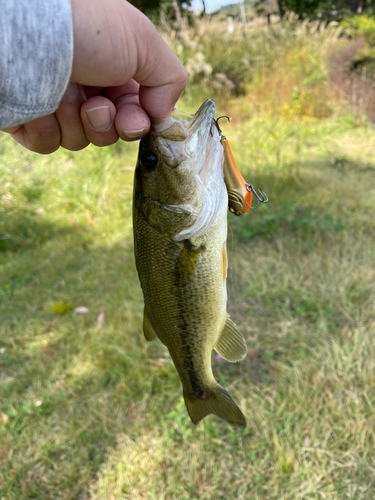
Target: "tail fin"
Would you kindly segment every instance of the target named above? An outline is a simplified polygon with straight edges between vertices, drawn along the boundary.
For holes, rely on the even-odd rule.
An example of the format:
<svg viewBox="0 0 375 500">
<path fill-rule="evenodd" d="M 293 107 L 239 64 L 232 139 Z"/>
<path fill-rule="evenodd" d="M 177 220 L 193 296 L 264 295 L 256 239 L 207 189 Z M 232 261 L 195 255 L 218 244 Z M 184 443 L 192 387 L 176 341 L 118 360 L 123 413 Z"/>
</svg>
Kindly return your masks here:
<svg viewBox="0 0 375 500">
<path fill-rule="evenodd" d="M 193 398 L 184 394 L 185 403 L 190 417 L 194 424 L 196 424 L 207 415 L 214 414 L 236 427 L 245 428 L 246 426 L 246 421 L 242 412 L 226 390 L 218 384 L 214 388 L 206 391 L 201 398 Z"/>
</svg>

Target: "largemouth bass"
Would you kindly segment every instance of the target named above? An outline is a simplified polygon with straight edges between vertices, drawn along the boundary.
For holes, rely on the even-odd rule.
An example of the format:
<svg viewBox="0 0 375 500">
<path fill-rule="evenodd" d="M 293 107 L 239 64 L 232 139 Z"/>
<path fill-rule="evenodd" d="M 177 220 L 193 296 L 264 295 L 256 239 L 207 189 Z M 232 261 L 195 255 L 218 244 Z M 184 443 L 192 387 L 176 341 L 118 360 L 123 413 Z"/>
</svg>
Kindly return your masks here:
<svg viewBox="0 0 375 500">
<path fill-rule="evenodd" d="M 216 111 L 214 100 L 207 100 L 190 121 L 172 118 L 153 120 L 150 132 L 140 143 L 134 183 L 133 221 L 136 264 L 145 301 L 143 328 L 145 337 L 149 341 L 159 338 L 168 349 L 182 383 L 184 400 L 191 420 L 196 424 L 207 415 L 214 414 L 235 426 L 246 427 L 245 417 L 227 391 L 218 384 L 214 378 L 211 365 L 212 348 L 225 359 L 232 362 L 239 361 L 245 357 L 247 350 L 244 338 L 226 313 L 227 294 L 226 289 L 227 261 L 226 245 L 228 196 L 223 176 L 224 154 L 218 131 L 212 126 Z"/>
</svg>

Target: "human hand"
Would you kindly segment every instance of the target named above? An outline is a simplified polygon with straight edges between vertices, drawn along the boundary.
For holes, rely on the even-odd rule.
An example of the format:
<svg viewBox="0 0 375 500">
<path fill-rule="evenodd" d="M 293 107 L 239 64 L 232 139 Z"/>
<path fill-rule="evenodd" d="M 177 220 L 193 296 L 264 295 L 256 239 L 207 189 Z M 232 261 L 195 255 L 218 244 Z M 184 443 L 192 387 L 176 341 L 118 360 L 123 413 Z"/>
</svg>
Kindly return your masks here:
<svg viewBox="0 0 375 500">
<path fill-rule="evenodd" d="M 71 81 L 56 112 L 19 126 L 5 129 L 15 140 L 28 149 L 43 154 L 52 153 L 60 147 L 75 151 L 82 149 L 90 143 L 100 146 L 112 145 L 120 138 L 127 141 L 138 140 L 148 133 L 150 126 L 149 116 L 156 118 L 169 116 L 187 81 L 183 66 L 146 16 L 124 0 L 71 0 L 73 16 L 74 51 Z"/>
</svg>

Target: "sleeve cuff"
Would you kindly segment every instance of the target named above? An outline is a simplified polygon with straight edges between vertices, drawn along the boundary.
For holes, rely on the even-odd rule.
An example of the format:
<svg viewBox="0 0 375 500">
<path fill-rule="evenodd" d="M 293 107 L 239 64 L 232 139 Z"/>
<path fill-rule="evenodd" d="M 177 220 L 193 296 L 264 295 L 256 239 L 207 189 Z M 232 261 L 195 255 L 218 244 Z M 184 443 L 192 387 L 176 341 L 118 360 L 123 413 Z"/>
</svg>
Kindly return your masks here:
<svg viewBox="0 0 375 500">
<path fill-rule="evenodd" d="M 6 0 L 0 0 L 0 9 L 2 13 L 0 20 L 0 46 L 4 48 L 0 53 L 0 128 L 12 127 L 52 113 L 56 110 L 69 82 L 72 67 L 73 55 L 73 26 L 70 0 L 19 0 L 13 3 Z"/>
</svg>

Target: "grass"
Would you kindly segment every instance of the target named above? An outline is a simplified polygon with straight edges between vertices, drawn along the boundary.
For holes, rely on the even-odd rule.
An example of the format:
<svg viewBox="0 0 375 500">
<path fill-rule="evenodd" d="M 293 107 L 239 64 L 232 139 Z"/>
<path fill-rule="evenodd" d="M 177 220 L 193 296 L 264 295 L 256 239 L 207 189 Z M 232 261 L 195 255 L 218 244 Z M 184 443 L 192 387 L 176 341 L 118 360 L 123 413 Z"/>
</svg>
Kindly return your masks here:
<svg viewBox="0 0 375 500">
<path fill-rule="evenodd" d="M 166 349 L 158 342 L 146 343 L 142 333 L 143 302 L 134 263 L 131 224 L 132 179 L 137 145 L 118 144 L 102 149 L 91 147 L 79 153 L 60 151 L 47 157 L 31 154 L 0 135 L 0 500 L 240 499 L 249 500 L 373 500 L 375 489 L 375 351 L 375 307 L 374 132 L 364 117 L 350 112 L 338 101 L 330 102 L 331 111 L 323 116 L 306 106 L 301 109 L 290 91 L 272 94 L 274 82 L 266 71 L 248 84 L 247 94 L 219 102 L 219 113 L 232 112 L 232 125 L 222 124 L 237 162 L 248 180 L 268 194 L 270 203 L 239 219 L 229 214 L 229 311 L 248 341 L 249 353 L 244 362 L 235 365 L 213 359 L 216 377 L 235 397 L 247 417 L 248 429 L 237 431 L 211 415 L 196 427 L 190 423 L 181 395 L 180 383 Z M 189 111 L 199 96 L 187 95 L 180 107 Z M 77 316 L 69 307 L 87 306 L 89 313 Z M 298 83 L 300 67 L 295 72 L 288 67 L 293 85 Z M 256 95 L 271 95 L 266 103 L 256 103 Z M 104 325 L 97 325 L 98 312 L 105 312 Z M 325 80 L 319 83 L 324 101 L 327 89 Z M 313 93 L 319 105 L 319 91 Z M 55 307 L 59 301 L 68 307 Z"/>
</svg>

